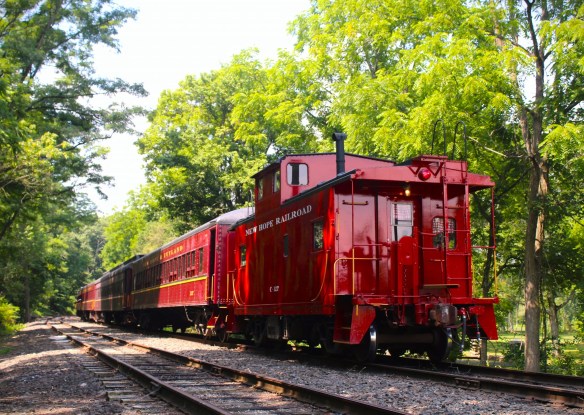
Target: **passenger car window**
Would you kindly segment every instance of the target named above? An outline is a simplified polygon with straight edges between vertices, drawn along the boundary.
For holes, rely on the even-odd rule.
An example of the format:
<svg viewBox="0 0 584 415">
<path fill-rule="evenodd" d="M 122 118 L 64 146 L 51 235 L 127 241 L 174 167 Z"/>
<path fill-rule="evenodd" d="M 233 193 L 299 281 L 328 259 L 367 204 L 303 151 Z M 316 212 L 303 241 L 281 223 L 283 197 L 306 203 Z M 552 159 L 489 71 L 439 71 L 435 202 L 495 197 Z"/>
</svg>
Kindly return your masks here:
<svg viewBox="0 0 584 415">
<path fill-rule="evenodd" d="M 199 273 L 203 272 L 204 258 L 204 248 L 200 248 L 198 251 L 198 262 L 199 260 L 198 267 L 198 273 Z"/>
<path fill-rule="evenodd" d="M 240 248 L 240 266 L 242 267 L 246 265 L 246 245 L 241 245 Z"/>
</svg>

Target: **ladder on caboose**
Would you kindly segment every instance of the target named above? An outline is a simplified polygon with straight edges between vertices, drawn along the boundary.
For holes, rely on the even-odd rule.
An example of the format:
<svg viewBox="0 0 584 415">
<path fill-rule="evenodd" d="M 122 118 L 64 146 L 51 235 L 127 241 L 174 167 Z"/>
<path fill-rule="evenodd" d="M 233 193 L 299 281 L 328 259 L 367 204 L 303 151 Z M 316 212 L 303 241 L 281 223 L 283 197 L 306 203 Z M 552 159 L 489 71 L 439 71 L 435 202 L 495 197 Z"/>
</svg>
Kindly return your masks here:
<svg viewBox="0 0 584 415">
<path fill-rule="evenodd" d="M 445 286 L 448 287 L 458 287 L 463 284 L 467 291 L 465 294 L 469 298 L 472 288 L 471 246 L 470 223 L 470 210 L 469 205 L 470 201 L 469 190 L 467 161 L 448 161 L 444 163 L 441 170 L 442 199 L 442 217 L 444 240 L 444 248 L 442 251 L 442 268 Z M 462 223 L 455 223 L 455 227 L 454 232 L 456 236 L 456 243 L 464 244 L 458 249 L 449 249 L 450 245 L 450 234 L 451 232 L 449 219 L 451 211 L 463 209 L 462 219 Z M 449 206 L 449 186 L 464 186 L 464 194 L 462 206 Z M 461 255 L 464 259 L 464 267 L 465 271 L 463 277 L 454 277 L 452 257 L 460 257 Z M 452 169 L 457 163 L 459 167 L 456 169 Z"/>
</svg>

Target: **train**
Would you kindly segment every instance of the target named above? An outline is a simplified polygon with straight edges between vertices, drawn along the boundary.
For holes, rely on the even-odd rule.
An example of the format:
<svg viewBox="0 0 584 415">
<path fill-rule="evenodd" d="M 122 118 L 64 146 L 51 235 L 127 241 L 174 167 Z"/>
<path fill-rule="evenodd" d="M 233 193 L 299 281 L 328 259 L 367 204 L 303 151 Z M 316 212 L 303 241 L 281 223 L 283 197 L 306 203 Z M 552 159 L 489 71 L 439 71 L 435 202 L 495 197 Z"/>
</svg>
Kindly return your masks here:
<svg viewBox="0 0 584 415">
<path fill-rule="evenodd" d="M 335 133 L 336 152 L 286 155 L 255 174 L 255 195 L 253 205 L 225 213 L 148 254 L 131 258 L 82 288 L 77 297 L 76 312 L 84 320 L 95 320 L 158 330 L 171 326 L 174 331 L 193 328 L 196 332 L 225 341 L 232 335 L 241 335 L 259 345 L 298 342 L 336 354 L 351 354 L 360 361 L 372 361 L 379 353 L 400 356 L 407 352 L 426 354 L 434 362 L 456 357 L 471 338 L 496 340 L 498 335 L 494 309 L 499 297 L 482 298 L 473 294 L 473 255 L 482 250 L 495 250 L 495 245 L 472 246 L 471 234 L 470 195 L 480 191 L 491 192 L 490 225 L 494 231 L 494 184 L 489 176 L 468 172 L 468 162 L 445 155 L 421 155 L 399 164 L 389 160 L 344 153 L 345 134 Z"/>
</svg>

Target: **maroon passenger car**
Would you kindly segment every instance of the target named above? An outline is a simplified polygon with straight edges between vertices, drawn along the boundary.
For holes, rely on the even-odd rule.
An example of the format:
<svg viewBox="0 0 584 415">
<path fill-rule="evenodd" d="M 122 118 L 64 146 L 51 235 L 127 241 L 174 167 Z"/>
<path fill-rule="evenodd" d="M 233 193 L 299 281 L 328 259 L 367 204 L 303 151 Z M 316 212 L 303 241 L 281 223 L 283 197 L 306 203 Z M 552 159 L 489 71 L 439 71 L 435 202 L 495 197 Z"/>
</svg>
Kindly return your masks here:
<svg viewBox="0 0 584 415">
<path fill-rule="evenodd" d="M 361 359 L 371 359 L 378 350 L 387 350 L 395 356 L 407 350 L 428 353 L 433 360 L 441 360 L 449 354 L 457 335 L 469 333 L 490 339 L 498 339 L 493 306 L 498 298 L 477 298 L 473 297 L 472 256 L 469 199 L 471 193 L 495 186 L 489 177 L 468 172 L 466 162 L 449 160 L 444 156 L 421 156 L 400 165 L 384 160 L 345 154 L 340 146 L 335 164 L 335 154 L 288 155 L 256 174 L 256 214 L 239 222 L 234 228 L 236 235 L 231 249 L 235 257 L 229 273 L 233 281 L 233 301 L 236 320 L 232 331 L 244 331 L 258 342 L 288 340 L 305 340 L 312 344 L 320 344 L 331 352 L 349 348 Z"/>
<path fill-rule="evenodd" d="M 213 332 L 221 337 L 226 335 L 224 320 L 227 318 L 228 286 L 226 275 L 227 257 L 227 241 L 230 236 L 229 229 L 236 221 L 253 213 L 253 208 L 244 208 L 224 214 L 218 217 L 146 255 L 137 256 L 108 272 L 98 280 L 89 284 L 80 291 L 77 304 L 77 314 L 84 319 L 142 326 L 147 329 L 160 329 L 169 325 L 176 329 L 184 329 L 189 326 L 193 326 L 201 333 Z"/>
</svg>

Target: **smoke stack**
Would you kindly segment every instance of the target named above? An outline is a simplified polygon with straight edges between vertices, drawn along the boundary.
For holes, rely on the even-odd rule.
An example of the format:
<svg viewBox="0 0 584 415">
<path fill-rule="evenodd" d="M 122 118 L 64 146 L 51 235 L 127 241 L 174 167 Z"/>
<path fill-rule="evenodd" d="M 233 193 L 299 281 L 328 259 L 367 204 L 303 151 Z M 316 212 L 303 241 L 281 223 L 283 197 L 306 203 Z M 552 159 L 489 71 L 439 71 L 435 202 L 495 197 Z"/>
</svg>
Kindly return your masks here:
<svg viewBox="0 0 584 415">
<path fill-rule="evenodd" d="M 341 174 L 345 172 L 345 159 L 344 140 L 346 139 L 347 135 L 343 133 L 333 133 L 332 137 L 336 144 L 336 157 L 337 175 Z"/>
</svg>

